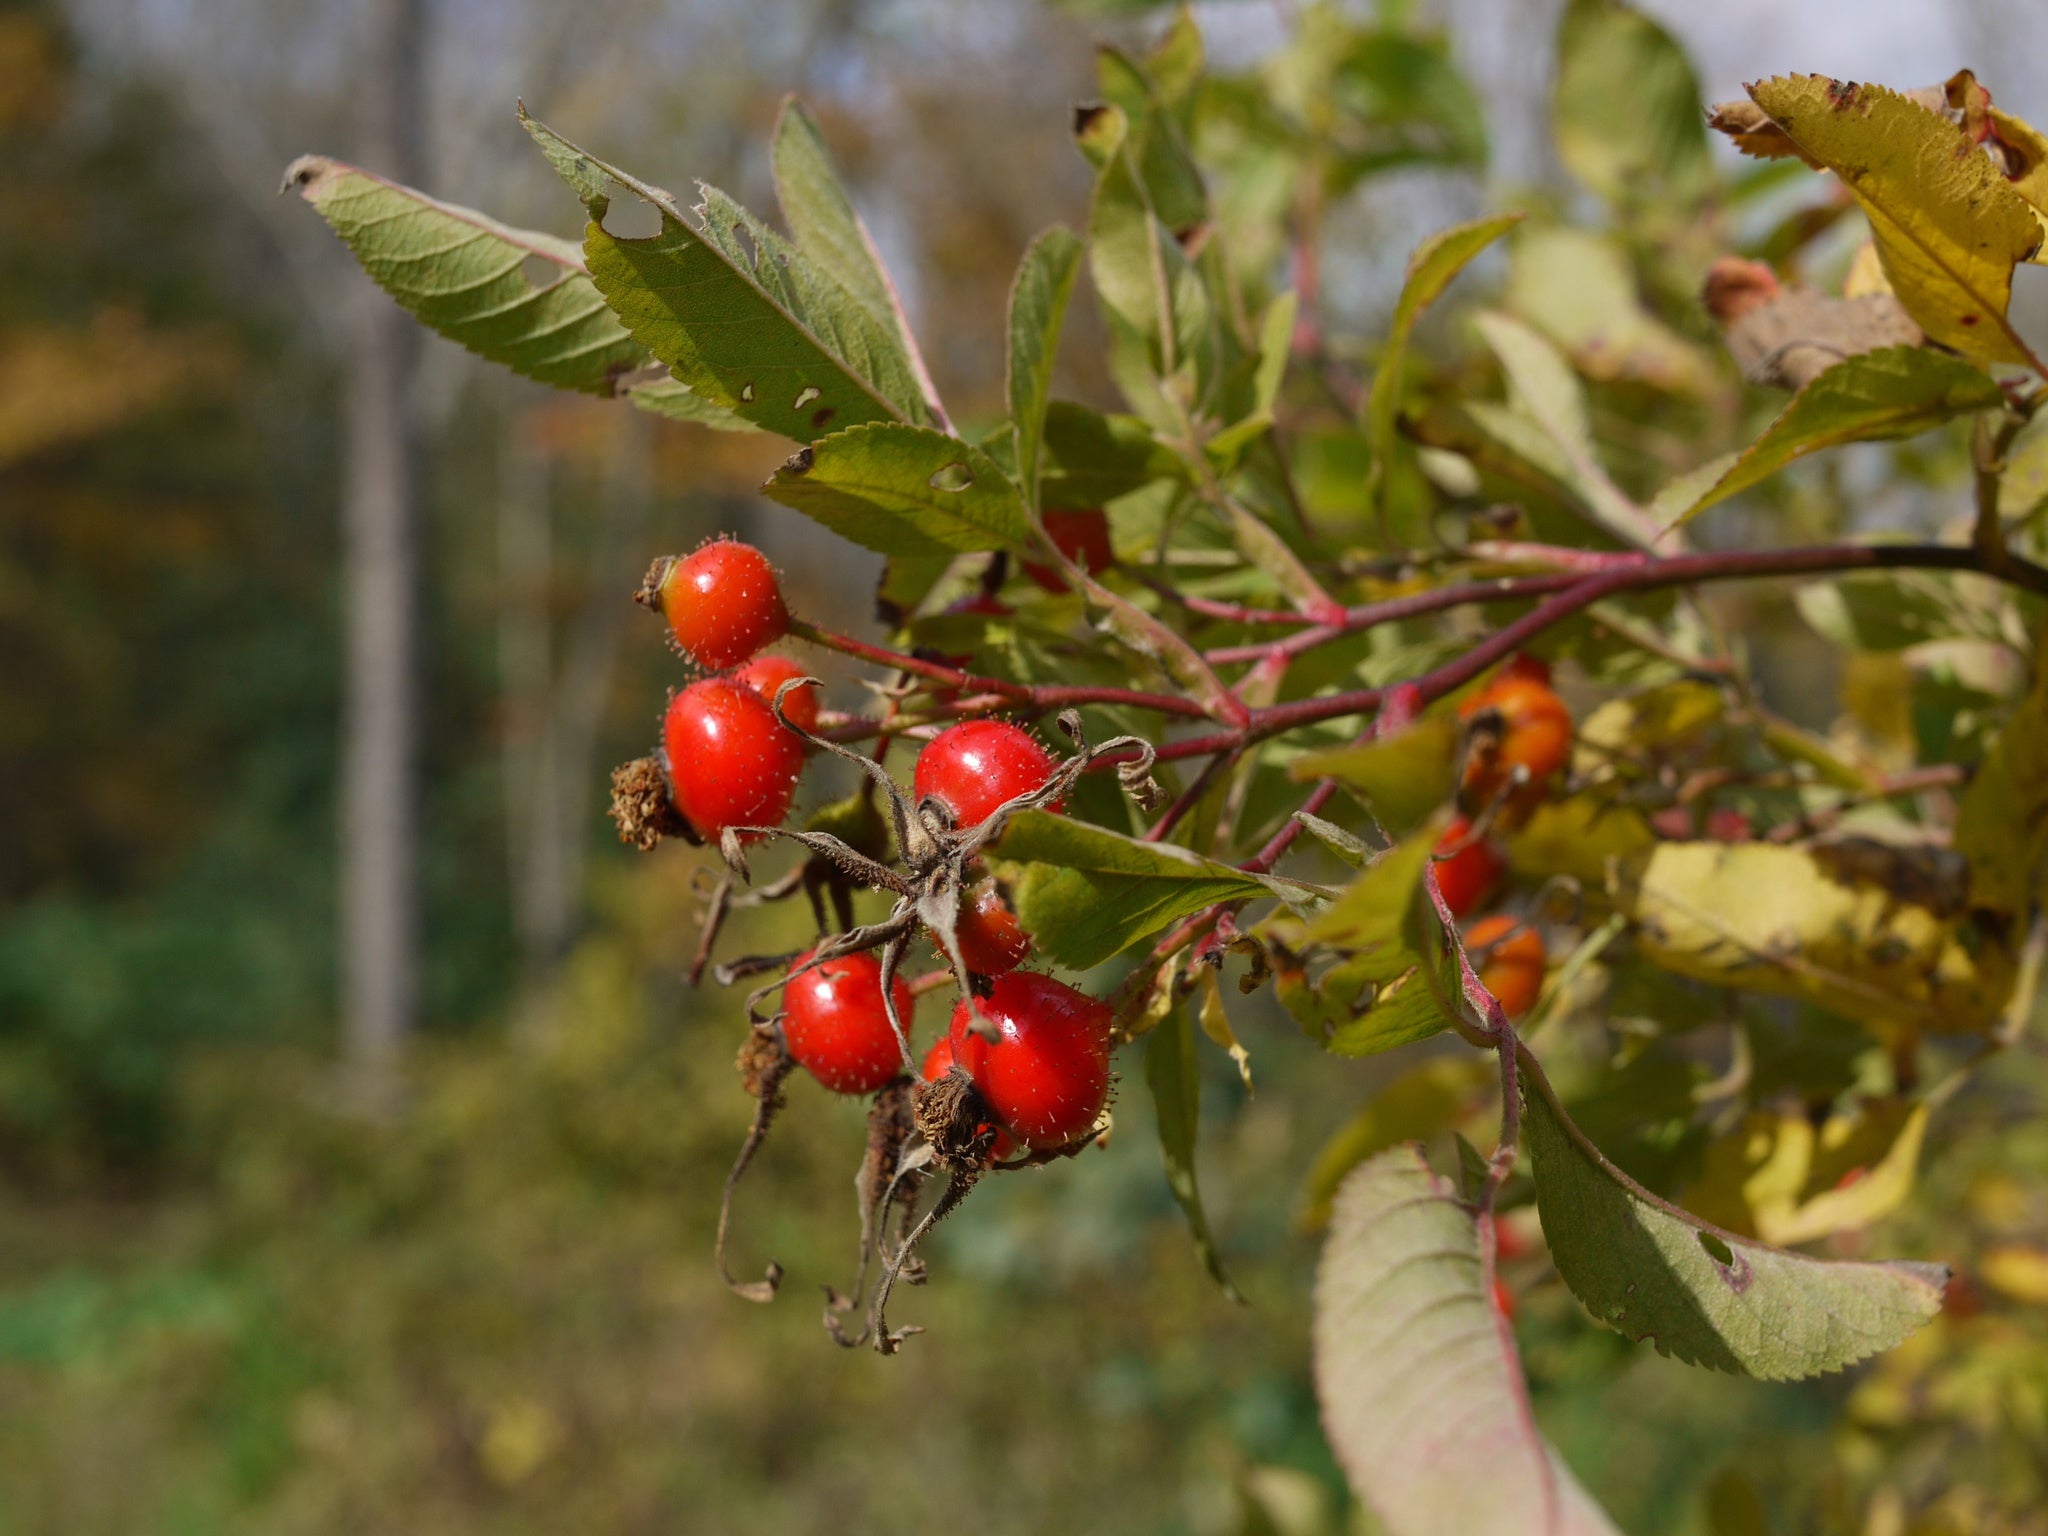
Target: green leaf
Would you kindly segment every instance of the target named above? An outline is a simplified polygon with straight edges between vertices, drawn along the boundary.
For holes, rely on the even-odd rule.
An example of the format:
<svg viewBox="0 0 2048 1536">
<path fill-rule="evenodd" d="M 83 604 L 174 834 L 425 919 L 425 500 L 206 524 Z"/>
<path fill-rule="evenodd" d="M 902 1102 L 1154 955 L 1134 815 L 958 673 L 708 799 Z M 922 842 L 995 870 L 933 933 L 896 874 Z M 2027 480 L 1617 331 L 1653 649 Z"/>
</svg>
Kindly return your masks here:
<svg viewBox="0 0 2048 1536">
<path fill-rule="evenodd" d="M 1355 1492 L 1394 1536 L 1619 1536 L 1536 1429 L 1512 1333 L 1490 1304 L 1476 1218 L 1411 1145 L 1384 1151 L 1352 1172 L 1338 1192 L 1316 1280 L 1313 1338 L 1314 1371 L 1326 1435 Z"/>
<path fill-rule="evenodd" d="M 1754 100 L 1809 158 L 1833 171 L 1857 198 L 1870 222 L 1881 263 L 1897 299 L 1932 341 L 1982 361 L 2043 366 L 2007 320 L 2014 266 L 2039 251 L 2044 233 L 2035 211 L 1961 129 L 1946 117 L 1883 87 L 1841 82 L 1818 76 L 1790 76 L 1763 81 L 1747 89 Z"/>
<path fill-rule="evenodd" d="M 1455 718 L 1438 712 L 1390 734 L 1360 744 L 1302 754 L 1289 765 L 1289 775 L 1298 781 L 1332 777 L 1359 795 L 1386 829 L 1396 836 L 1408 832 L 1448 802 L 1453 788 L 1460 731 Z"/>
<path fill-rule="evenodd" d="M 2037 657 L 2032 688 L 2013 713 L 1961 796 L 1954 833 L 1954 846 L 1969 862 L 1971 903 L 1991 911 L 2022 917 L 2040 902 L 2048 881 L 2048 670 Z"/>
<path fill-rule="evenodd" d="M 1575 178 L 1612 203 L 1639 204 L 1651 196 L 1691 200 L 1704 192 L 1712 174 L 1699 85 L 1683 48 L 1663 27 L 1631 6 L 1612 0 L 1572 0 L 1561 21 L 1552 109 L 1553 131 L 1560 159 Z"/>
<path fill-rule="evenodd" d="M 1402 840 L 1382 855 L 1307 927 L 1307 941 L 1360 952 L 1398 954 L 1409 957 L 1400 964 L 1412 964 L 1414 951 L 1409 943 L 1408 913 L 1416 901 L 1440 826 L 1432 824 Z M 1387 974 L 1396 974 L 1401 967 L 1397 963 Z"/>
<path fill-rule="evenodd" d="M 1525 1088 L 1524 1135 L 1531 1151 L 1543 1232 L 1561 1277 L 1596 1318 L 1683 1361 L 1768 1380 L 1802 1379 L 1835 1371 L 1897 1344 L 1939 1312 L 1947 1271 L 1937 1264 L 1824 1262 L 1784 1252 L 1715 1228 L 1650 1194 L 1606 1160 L 1572 1124 L 1530 1053 L 1518 1050 Z"/>
<path fill-rule="evenodd" d="M 1015 880 L 1014 899 L 1020 920 L 1052 959 L 1076 969 L 1090 969 L 1180 919 L 1221 901 L 1255 899 L 1280 895 L 1297 900 L 1306 889 L 1291 882 L 1252 875 L 1170 844 L 1143 842 L 1061 816 L 1033 811 L 1014 817 L 992 856 L 1023 867 Z"/>
<path fill-rule="evenodd" d="M 1511 409 L 1506 414 L 1476 403 L 1468 407 L 1474 416 L 1490 424 L 1496 436 L 1565 484 L 1595 522 L 1626 542 L 1647 547 L 1661 530 L 1649 527 L 1642 511 L 1613 482 L 1599 460 L 1592 436 L 1583 387 L 1555 346 L 1529 326 L 1503 313 L 1488 310 L 1475 317 L 1475 324 L 1500 361 L 1509 381 Z M 1537 430 L 1545 441 L 1540 449 L 1519 431 L 1510 443 L 1505 428 L 1518 419 Z"/>
<path fill-rule="evenodd" d="M 1960 415 L 2004 408 L 2004 393 L 1993 379 L 1963 360 L 1924 347 L 1894 347 L 1852 356 L 1830 367 L 1802 388 L 1770 426 L 1708 487 L 1696 493 L 1671 526 L 1681 525 L 1702 511 L 1757 484 L 1801 457 L 1849 442 L 1894 439 L 1916 435 Z"/>
<path fill-rule="evenodd" d="M 1114 104 L 1095 109 L 1081 130 L 1082 148 L 1100 167 L 1090 212 L 1088 250 L 1091 275 L 1105 311 L 1144 346 L 1148 369 L 1159 379 L 1171 377 L 1198 351 L 1210 328 L 1210 307 L 1201 279 L 1175 237 L 1155 212 L 1147 190 L 1132 162 L 1127 117 Z"/>
<path fill-rule="evenodd" d="M 934 418 L 943 420 L 943 412 L 895 288 L 865 226 L 844 189 L 814 120 L 793 95 L 785 98 L 774 132 L 771 156 L 780 207 L 801 252 L 838 282 L 884 332 L 893 335 L 914 373 Z"/>
<path fill-rule="evenodd" d="M 1310 8 L 1298 32 L 1297 51 L 1326 56 L 1311 67 L 1328 75 L 1328 105 L 1310 113 L 1311 118 L 1337 115 L 1328 139 L 1339 152 L 1327 176 L 1329 195 L 1340 196 L 1364 179 L 1401 166 L 1479 167 L 1485 163 L 1487 148 L 1485 113 L 1470 86 L 1457 69 L 1446 38 L 1421 36 L 1395 27 L 1354 28 L 1334 5 Z"/>
<path fill-rule="evenodd" d="M 1200 1107 L 1200 1070 L 1196 1058 L 1193 1026 L 1185 1010 L 1177 1010 L 1174 1016 L 1152 1031 L 1146 1047 L 1145 1075 L 1157 1112 L 1159 1135 L 1169 1186 L 1186 1216 L 1190 1232 L 1205 1268 L 1227 1297 L 1242 1304 L 1245 1300 L 1224 1270 L 1209 1227 L 1196 1178 L 1195 1157 Z"/>
<path fill-rule="evenodd" d="M 1123 113 L 1127 123 L 1126 150 L 1155 214 L 1171 230 L 1179 232 L 1204 222 L 1208 213 L 1208 198 L 1199 172 L 1181 136 L 1178 122 L 1162 105 L 1146 72 L 1117 48 L 1105 45 L 1096 50 L 1098 85 L 1104 98 Z"/>
<path fill-rule="evenodd" d="M 1041 233 L 1027 249 L 1011 286 L 1008 309 L 1008 393 L 1016 462 L 1016 480 L 1029 507 L 1039 506 L 1041 453 L 1053 367 L 1065 314 L 1082 255 L 1082 242 L 1064 227 L 1056 226 Z"/>
<path fill-rule="evenodd" d="M 530 118 L 525 124 L 558 168 L 589 166 L 653 205 L 661 214 L 661 231 L 645 239 L 618 239 L 595 217 L 585 232 L 584 254 L 594 283 L 633 336 L 692 391 L 756 424 L 804 443 L 863 422 L 897 420 L 931 426 L 935 419 L 901 341 L 882 327 L 842 285 L 722 193 L 705 185 L 693 228 L 671 195 L 594 158 Z M 570 183 L 586 191 L 588 178 L 579 171 Z"/>
<path fill-rule="evenodd" d="M 1046 409 L 1040 487 L 1043 508 L 1095 508 L 1163 479 L 1185 480 L 1187 464 L 1155 437 L 1150 427 L 1134 416 L 1101 413 L 1072 402 L 1053 400 Z"/>
<path fill-rule="evenodd" d="M 1951 577 L 1938 572 L 1901 570 L 1859 573 L 1801 586 L 1794 597 L 1801 617 L 1822 637 L 1847 648 L 1869 651 L 1892 651 L 1967 634 L 1970 620 Z"/>
<path fill-rule="evenodd" d="M 647 352 L 623 329 L 588 276 L 581 251 L 572 243 L 548 234 L 506 226 L 474 210 L 447 204 L 334 159 L 306 155 L 290 166 L 285 179 L 329 223 L 375 282 L 423 324 L 492 362 L 554 387 L 601 395 L 615 394 L 624 375 L 649 364 Z"/>
<path fill-rule="evenodd" d="M 1387 517 L 1389 482 L 1388 464 L 1395 450 L 1397 417 L 1406 382 L 1407 351 L 1411 334 L 1421 314 L 1474 258 L 1524 218 L 1520 213 L 1489 217 L 1444 230 L 1424 241 L 1411 256 L 1364 412 L 1365 433 L 1371 454 L 1370 492 L 1383 520 Z"/>
<path fill-rule="evenodd" d="M 767 496 L 801 512 L 852 541 L 886 554 L 915 555 L 941 550 L 1023 549 L 1029 527 L 1018 490 L 989 455 L 957 438 L 915 426 L 884 422 L 862 425 L 821 439 L 783 464 L 762 488 Z"/>
<path fill-rule="evenodd" d="M 664 376 L 627 386 L 627 397 L 634 406 L 666 419 L 705 426 L 722 431 L 753 433 L 761 430 L 752 423 L 700 395 L 675 379 Z"/>
<path fill-rule="evenodd" d="M 1711 353 L 1658 318 L 1644 303 L 1627 250 L 1617 237 L 1573 226 L 1527 229 L 1516 236 L 1503 305 L 1540 329 L 1563 348 L 1580 374 L 1600 382 L 1635 381 L 1678 394 L 1708 398 L 1721 388 L 1720 372 Z"/>
<path fill-rule="evenodd" d="M 1323 1144 L 1304 1183 L 1298 1224 L 1303 1231 L 1319 1231 L 1328 1224 L 1336 1191 L 1348 1174 L 1364 1160 L 1404 1141 L 1425 1141 L 1461 1120 L 1479 1101 L 1496 1076 L 1489 1059 L 1468 1052 L 1457 1056 L 1440 1056 L 1421 1062 L 1384 1084 L 1368 1103 Z"/>
</svg>

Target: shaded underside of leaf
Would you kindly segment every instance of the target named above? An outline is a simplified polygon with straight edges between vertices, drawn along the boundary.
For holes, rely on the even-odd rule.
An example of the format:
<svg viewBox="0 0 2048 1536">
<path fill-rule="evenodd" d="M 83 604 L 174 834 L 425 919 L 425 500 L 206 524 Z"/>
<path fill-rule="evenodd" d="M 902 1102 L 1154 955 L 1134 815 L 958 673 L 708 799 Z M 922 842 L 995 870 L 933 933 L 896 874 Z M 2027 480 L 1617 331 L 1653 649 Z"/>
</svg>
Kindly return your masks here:
<svg viewBox="0 0 2048 1536">
<path fill-rule="evenodd" d="M 1316 1383 L 1326 1434 L 1355 1491 L 1395 1536 L 1615 1536 L 1615 1529 L 1536 1431 L 1511 1333 L 1486 1297 L 1476 1219 L 1409 1144 L 1381 1153 L 1355 1169 L 1339 1188 L 1317 1276 L 1313 1340 Z"/>
<path fill-rule="evenodd" d="M 649 361 L 646 352 L 621 326 L 590 279 L 577 245 L 549 234 L 509 227 L 473 210 L 448 204 L 340 161 L 307 155 L 287 170 L 287 182 L 329 223 L 374 281 L 419 321 L 478 355 L 554 387 L 601 395 L 612 394 L 619 376 Z"/>
<path fill-rule="evenodd" d="M 1200 1114 L 1200 1076 L 1193 1026 L 1185 1008 L 1150 1033 L 1146 1047 L 1145 1076 L 1155 1102 L 1160 1140 L 1168 1183 L 1187 1220 L 1198 1253 L 1213 1280 L 1234 1302 L 1245 1300 L 1224 1270 L 1207 1218 L 1196 1177 L 1195 1156 Z"/>
<path fill-rule="evenodd" d="M 1938 1312 L 1948 1272 L 1939 1265 L 1825 1262 L 1777 1250 L 1710 1226 L 1653 1196 L 1608 1162 L 1572 1125 L 1527 1049 L 1519 1051 L 1527 1112 L 1523 1130 L 1532 1158 L 1544 1234 L 1561 1276 L 1592 1315 L 1626 1335 L 1686 1362 L 1769 1380 L 1799 1379 L 1836 1371 L 1899 1343 Z"/>
<path fill-rule="evenodd" d="M 1021 548 L 1027 535 L 1026 515 L 1015 487 L 994 461 L 976 447 L 936 431 L 895 422 L 874 422 L 824 437 L 785 463 L 763 487 L 764 493 L 864 547 L 894 555 Z"/>
<path fill-rule="evenodd" d="M 1797 459 L 1846 442 L 1906 438 L 1960 415 L 2003 408 L 2006 399 L 1997 382 L 1963 360 L 1923 347 L 1894 347 L 1846 358 L 1807 383 L 1764 432 L 1677 519 L 1681 524 L 1704 510 L 1755 485 Z"/>
</svg>

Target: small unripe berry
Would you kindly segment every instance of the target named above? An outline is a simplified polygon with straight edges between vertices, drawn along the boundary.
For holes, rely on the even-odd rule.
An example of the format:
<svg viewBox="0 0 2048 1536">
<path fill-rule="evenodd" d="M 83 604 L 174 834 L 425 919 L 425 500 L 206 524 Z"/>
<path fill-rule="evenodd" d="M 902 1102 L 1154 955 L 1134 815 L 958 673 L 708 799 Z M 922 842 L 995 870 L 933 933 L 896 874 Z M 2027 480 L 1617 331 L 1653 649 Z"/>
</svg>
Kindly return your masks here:
<svg viewBox="0 0 2048 1536">
<path fill-rule="evenodd" d="M 702 839 L 714 840 L 729 826 L 775 826 L 787 815 L 805 756 L 804 742 L 781 724 L 758 693 L 724 678 L 699 680 L 673 697 L 664 719 L 663 740 L 674 803 Z"/>
<path fill-rule="evenodd" d="M 1054 760 L 1033 736 L 1016 726 L 993 720 L 974 720 L 951 727 L 924 746 L 913 769 L 913 787 L 916 798 L 934 797 L 949 809 L 958 828 L 978 825 L 1003 803 L 1044 786 L 1055 771 Z"/>
<path fill-rule="evenodd" d="M 903 1054 L 883 1000 L 880 962 L 872 953 L 861 952 L 832 959 L 792 980 L 785 989 L 783 1034 L 790 1056 L 834 1093 L 861 1094 L 875 1091 L 901 1073 Z M 915 1000 L 901 975 L 892 978 L 892 995 L 908 1036 Z"/>
<path fill-rule="evenodd" d="M 685 558 L 659 560 L 649 573 L 639 600 L 660 606 L 680 649 L 699 665 L 713 671 L 737 665 L 787 633 L 789 618 L 774 570 L 758 548 L 724 537 L 706 544 Z"/>
</svg>

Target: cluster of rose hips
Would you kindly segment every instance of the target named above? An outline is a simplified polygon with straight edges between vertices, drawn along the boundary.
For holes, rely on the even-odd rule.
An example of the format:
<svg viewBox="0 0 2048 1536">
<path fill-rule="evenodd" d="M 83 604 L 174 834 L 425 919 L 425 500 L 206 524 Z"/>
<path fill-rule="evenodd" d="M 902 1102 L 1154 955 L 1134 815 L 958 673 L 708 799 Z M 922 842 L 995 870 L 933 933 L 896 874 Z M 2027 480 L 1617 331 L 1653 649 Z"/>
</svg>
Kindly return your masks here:
<svg viewBox="0 0 2048 1536">
<path fill-rule="evenodd" d="M 916 1189 L 913 1125 L 957 1185 L 992 1167 L 1017 1166 L 1071 1153 L 1098 1136 L 1111 1085 L 1111 1008 L 1041 972 L 1020 969 L 1033 945 L 996 881 L 974 857 L 1018 808 L 1060 809 L 1065 788 L 1092 757 L 1131 742 L 1087 750 L 1074 720 L 1063 721 L 1082 750 L 1062 765 L 1023 728 L 995 719 L 971 719 L 942 730 L 921 746 L 907 798 L 874 762 L 820 737 L 814 682 L 789 658 L 761 653 L 793 628 L 773 568 L 756 548 L 723 538 L 653 567 L 638 599 L 664 614 L 679 650 L 710 674 L 674 693 L 664 717 L 660 755 L 615 774 L 621 834 L 645 847 L 666 833 L 716 844 L 743 875 L 742 845 L 774 834 L 805 844 L 828 879 L 896 892 L 900 900 L 890 921 L 837 933 L 788 960 L 726 968 L 734 975 L 768 967 L 782 973 L 748 1002 L 781 991 L 781 1010 L 757 1022 L 740 1061 L 761 1109 L 739 1167 L 743 1168 L 778 1103 L 782 1075 L 800 1066 L 832 1093 L 877 1096 L 869 1133 L 889 1143 L 874 1189 L 864 1194 L 864 1224 L 880 1223 Z M 801 771 L 813 747 L 851 759 L 889 798 L 903 873 L 825 832 L 783 828 Z M 895 969 L 911 933 L 927 934 L 961 986 L 948 1028 L 911 1071 L 916 992 Z M 916 1234 L 899 1243 L 891 1263 L 901 1269 Z M 876 1311 L 877 1342 L 894 1343 Z M 767 1284 L 741 1293 L 772 1294 L 776 1270 Z M 1095 560 L 1082 539 L 1082 564 Z"/>
<path fill-rule="evenodd" d="M 1460 919 L 1482 909 L 1491 899 L 1507 874 L 1508 860 L 1493 832 L 1514 830 L 1548 797 L 1552 783 L 1568 763 L 1574 736 L 1572 716 L 1551 685 L 1549 666 L 1535 657 L 1517 656 L 1459 708 L 1469 736 L 1460 789 L 1460 810 L 1435 846 L 1435 873 L 1445 906 Z M 1548 960 L 1544 940 L 1536 930 L 1511 914 L 1497 913 L 1480 918 L 1465 931 L 1465 943 L 1478 962 L 1478 976 L 1511 1019 L 1529 1012 L 1540 992 Z"/>
</svg>

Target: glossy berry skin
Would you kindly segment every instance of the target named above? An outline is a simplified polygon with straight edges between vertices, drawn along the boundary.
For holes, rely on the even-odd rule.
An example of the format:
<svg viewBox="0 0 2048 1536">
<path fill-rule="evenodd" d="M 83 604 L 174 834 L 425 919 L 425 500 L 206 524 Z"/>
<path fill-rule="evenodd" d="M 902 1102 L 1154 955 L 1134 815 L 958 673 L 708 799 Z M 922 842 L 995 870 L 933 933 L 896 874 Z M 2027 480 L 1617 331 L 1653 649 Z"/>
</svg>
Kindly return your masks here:
<svg viewBox="0 0 2048 1536">
<path fill-rule="evenodd" d="M 1435 872 L 1441 894 L 1452 916 L 1463 917 L 1478 909 L 1506 873 L 1506 862 L 1490 839 L 1473 837 L 1470 818 L 1456 815 L 1436 845 Z"/>
<path fill-rule="evenodd" d="M 660 604 L 678 645 L 696 663 L 708 669 L 724 669 L 742 662 L 787 633 L 789 618 L 774 570 L 760 550 L 731 539 L 718 539 L 671 563 L 656 585 Z"/>
<path fill-rule="evenodd" d="M 913 787 L 916 798 L 935 797 L 952 813 L 956 827 L 976 826 L 1005 801 L 1042 787 L 1056 771 L 1052 757 L 1027 731 L 1003 722 L 977 719 L 951 727 L 924 746 L 913 769 Z"/>
<path fill-rule="evenodd" d="M 1055 546 L 1073 562 L 1093 576 L 1115 563 L 1106 516 L 1100 508 L 1047 510 L 1042 516 L 1046 531 Z M 1025 561 L 1021 567 L 1032 581 L 1049 592 L 1064 593 L 1070 588 L 1059 567 Z"/>
<path fill-rule="evenodd" d="M 1014 970 L 1030 954 L 1032 942 L 992 876 L 962 890 L 954 929 L 962 957 L 971 972 L 997 977 Z"/>
<path fill-rule="evenodd" d="M 753 690 L 772 705 L 780 688 L 792 679 L 809 675 L 807 670 L 783 655 L 757 656 L 731 674 L 732 680 Z M 809 686 L 792 690 L 784 702 L 784 712 L 792 723 L 807 731 L 816 731 L 819 710 L 818 689 Z"/>
<path fill-rule="evenodd" d="M 1538 657 L 1518 652 L 1502 665 L 1500 672 L 1501 678 L 1514 677 L 1529 680 L 1551 686 L 1553 673 L 1549 663 Z"/>
<path fill-rule="evenodd" d="M 923 1060 L 920 1075 L 925 1083 L 935 1082 L 948 1073 L 954 1065 L 953 1045 L 949 1034 L 936 1040 Z M 982 1130 L 993 1130 L 994 1138 L 989 1148 L 988 1156 L 994 1161 L 1005 1161 L 1015 1156 L 1021 1147 L 1015 1138 L 999 1126 L 977 1127 L 977 1134 Z"/>
<path fill-rule="evenodd" d="M 1510 914 L 1497 914 L 1480 920 L 1467 931 L 1464 942 L 1473 955 L 1480 981 L 1493 994 L 1511 1020 L 1526 1015 L 1540 994 L 1548 960 L 1542 936 Z"/>
<path fill-rule="evenodd" d="M 1088 1133 L 1108 1098 L 1111 1015 L 1109 1006 L 1041 973 L 1014 971 L 996 980 L 988 997 L 980 1001 L 981 1015 L 998 1030 L 998 1038 L 990 1042 L 972 1028 L 972 1005 L 963 999 L 953 1014 L 948 1036 L 956 1061 L 968 1071 L 980 1093 L 1007 1129 L 1026 1145 L 1038 1149 L 1061 1147 Z"/>
<path fill-rule="evenodd" d="M 806 754 L 803 741 L 781 725 L 761 695 L 728 679 L 716 678 L 697 682 L 673 696 L 664 719 L 663 740 L 674 803 L 702 839 L 714 840 L 729 826 L 780 824 L 789 809 Z"/>
<path fill-rule="evenodd" d="M 1468 720 L 1490 713 L 1500 720 L 1498 740 L 1479 736 L 1465 769 L 1465 788 L 1480 799 L 1490 799 L 1512 780 L 1515 768 L 1526 768 L 1531 784 L 1541 784 L 1563 769 L 1569 760 L 1574 736 L 1571 714 L 1547 683 L 1533 677 L 1508 673 L 1497 678 L 1460 708 Z"/>
<path fill-rule="evenodd" d="M 791 1056 L 829 1090 L 843 1094 L 872 1093 L 900 1074 L 903 1058 L 882 997 L 880 961 L 871 953 L 862 952 L 834 959 L 791 980 L 785 991 L 784 1040 Z M 898 1015 L 908 1032 L 915 1000 L 900 974 L 891 982 Z"/>
</svg>

